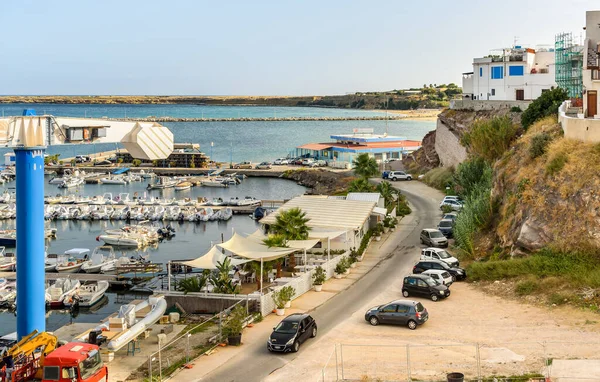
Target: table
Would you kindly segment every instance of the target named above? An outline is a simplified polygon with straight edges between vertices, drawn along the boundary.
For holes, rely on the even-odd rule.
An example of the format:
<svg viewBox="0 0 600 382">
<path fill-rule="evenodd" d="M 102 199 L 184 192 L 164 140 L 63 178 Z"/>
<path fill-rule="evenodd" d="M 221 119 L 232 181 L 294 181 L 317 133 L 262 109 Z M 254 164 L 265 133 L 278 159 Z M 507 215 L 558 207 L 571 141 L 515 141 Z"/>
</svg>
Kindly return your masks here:
<svg viewBox="0 0 600 382">
<path fill-rule="evenodd" d="M 309 259 L 308 262 L 310 263 L 323 264 L 327 262 L 327 260 L 323 259 Z"/>
<path fill-rule="evenodd" d="M 290 277 L 280 277 L 282 278 L 278 278 L 273 281 L 275 283 L 278 285 L 282 285 L 296 280 L 296 278 Z"/>
<path fill-rule="evenodd" d="M 310 269 L 314 269 L 318 266 L 314 265 L 298 265 L 293 268 L 295 269 L 305 271 L 312 270 Z"/>
</svg>

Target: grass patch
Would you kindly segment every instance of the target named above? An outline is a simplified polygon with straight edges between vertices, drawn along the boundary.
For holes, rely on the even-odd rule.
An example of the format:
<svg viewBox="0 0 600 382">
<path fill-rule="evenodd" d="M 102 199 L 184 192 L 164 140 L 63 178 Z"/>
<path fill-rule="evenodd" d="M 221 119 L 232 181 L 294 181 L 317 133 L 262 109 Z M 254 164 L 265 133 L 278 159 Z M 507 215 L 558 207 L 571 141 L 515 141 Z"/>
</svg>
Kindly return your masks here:
<svg viewBox="0 0 600 382">
<path fill-rule="evenodd" d="M 550 135 L 546 132 L 542 132 L 533 136 L 530 143 L 529 151 L 530 159 L 534 159 L 546 153 L 548 145 L 552 139 Z"/>
<path fill-rule="evenodd" d="M 474 122 L 470 130 L 464 134 L 461 140 L 463 146 L 468 147 L 473 154 L 491 163 L 500 158 L 509 148 L 512 142 L 515 138 L 518 130 L 516 126 L 508 116 L 503 117 L 496 117 L 489 120 L 479 120 Z"/>
<path fill-rule="evenodd" d="M 423 182 L 432 187 L 445 192 L 448 185 L 452 188 L 453 174 L 453 169 L 448 167 L 439 167 L 431 170 L 426 173 L 423 178 Z"/>
<path fill-rule="evenodd" d="M 556 174 L 562 170 L 567 162 L 568 162 L 568 156 L 564 153 L 557 153 L 550 161 L 547 165 L 546 168 L 546 174 L 550 176 L 552 176 Z"/>
<path fill-rule="evenodd" d="M 520 282 L 516 284 L 515 289 L 515 293 L 520 296 L 522 296 L 529 295 L 533 293 L 538 289 L 539 285 L 537 281 L 533 279 L 528 279 Z"/>
<path fill-rule="evenodd" d="M 569 297 L 561 293 L 556 292 L 551 294 L 548 297 L 548 303 L 552 305 L 561 305 L 565 304 L 569 302 Z"/>
</svg>

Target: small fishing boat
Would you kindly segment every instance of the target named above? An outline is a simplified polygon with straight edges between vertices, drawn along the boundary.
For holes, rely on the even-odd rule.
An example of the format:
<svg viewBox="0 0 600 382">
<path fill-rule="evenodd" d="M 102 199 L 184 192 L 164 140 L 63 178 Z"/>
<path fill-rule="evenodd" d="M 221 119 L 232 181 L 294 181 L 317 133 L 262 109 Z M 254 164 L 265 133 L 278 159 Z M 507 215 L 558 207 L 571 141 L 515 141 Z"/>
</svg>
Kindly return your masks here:
<svg viewBox="0 0 600 382">
<path fill-rule="evenodd" d="M 74 198 L 74 204 L 88 204 L 91 202 L 91 198 L 88 196 L 82 196 L 80 195 Z"/>
<path fill-rule="evenodd" d="M 111 264 L 116 263 L 116 257 L 113 248 L 110 246 L 101 246 L 96 248 L 95 248 L 89 260 L 82 265 L 81 270 L 86 273 L 100 273 L 102 268 Z"/>
<path fill-rule="evenodd" d="M 213 198 L 211 202 L 210 203 L 211 206 L 221 206 L 225 205 L 225 203 L 223 199 L 219 197 L 220 198 Z"/>
<path fill-rule="evenodd" d="M 162 176 L 158 178 L 157 182 L 148 184 L 147 189 L 158 189 L 173 188 L 178 182 L 168 177 L 167 177 Z"/>
<path fill-rule="evenodd" d="M 67 251 L 61 256 L 57 259 L 56 266 L 56 271 L 60 273 L 78 273 L 85 262 L 89 261 L 87 257 L 90 251 L 89 249 L 85 248 L 74 248 Z"/>
<path fill-rule="evenodd" d="M 79 287 L 74 294 L 64 301 L 64 306 L 69 307 L 75 305 L 86 308 L 94 305 L 102 299 L 109 287 L 109 282 L 105 280 L 100 280 L 98 281 L 90 281 L 86 282 Z"/>
<path fill-rule="evenodd" d="M 13 254 L 13 256 L 8 256 L 5 252 L 5 247 L 0 246 L 0 271 L 14 271 L 16 267 L 16 258 Z M 4 280 L 7 281 L 4 279 L 0 279 L 0 280 Z"/>
<path fill-rule="evenodd" d="M 176 184 L 175 186 L 175 190 L 178 191 L 183 191 L 191 189 L 192 185 L 192 183 L 188 181 L 183 181 L 181 182 Z"/>
<path fill-rule="evenodd" d="M 68 301 L 78 290 L 80 286 L 79 280 L 72 280 L 68 278 L 59 278 L 46 289 L 46 298 L 51 308 L 59 308 L 63 306 L 66 300 Z"/>
<path fill-rule="evenodd" d="M 214 179 L 208 179 L 206 180 L 202 180 L 201 182 L 201 186 L 208 187 L 219 187 L 224 188 L 228 187 L 228 184 L 223 182 L 224 181 L 218 181 Z"/>
<path fill-rule="evenodd" d="M 8 230 L 4 231 L 0 231 L 0 246 L 7 247 L 15 247 L 16 245 L 16 231 L 12 230 Z"/>
<path fill-rule="evenodd" d="M 69 179 L 65 179 L 60 183 L 58 184 L 58 188 L 73 188 L 81 185 L 84 183 L 83 179 L 77 178 L 67 178 Z"/>
<path fill-rule="evenodd" d="M 54 272 L 56 271 L 56 267 L 58 260 L 58 255 L 56 254 L 46 254 L 45 259 L 45 272 Z"/>
<path fill-rule="evenodd" d="M 100 179 L 100 180 L 102 184 L 111 185 L 126 185 L 127 181 L 122 177 L 117 177 L 107 176 L 109 177 L 104 177 Z"/>
<path fill-rule="evenodd" d="M 127 345 L 130 341 L 138 336 L 148 328 L 159 320 L 166 310 L 167 304 L 164 296 L 151 296 L 147 299 L 136 304 L 122 305 L 116 318 L 119 322 L 124 323 L 125 329 L 120 334 L 110 341 L 106 346 L 108 350 L 115 352 Z M 110 331 L 110 319 L 108 319 L 92 330 Z M 89 332 L 82 336 L 75 339 L 84 342 L 88 342 Z M 150 310 L 140 318 L 137 317 L 148 309 Z"/>
<path fill-rule="evenodd" d="M 261 219 L 265 216 L 267 215 L 267 211 L 265 208 L 261 207 L 256 207 L 252 215 L 251 216 L 252 219 L 257 221 Z"/>
<path fill-rule="evenodd" d="M 16 283 L 14 282 L 9 282 L 5 285 L 4 285 L 2 289 L 0 289 L 0 306 L 7 306 L 15 302 L 16 296 Z"/>
<path fill-rule="evenodd" d="M 237 197 L 231 197 L 228 202 L 228 205 L 231 206 L 237 206 L 240 199 Z"/>
<path fill-rule="evenodd" d="M 237 205 L 240 206 L 246 206 L 259 205 L 261 202 L 261 200 L 256 199 L 253 197 L 246 196 L 244 199 L 239 200 Z"/>
<path fill-rule="evenodd" d="M 132 247 L 136 248 L 144 244 L 140 237 L 136 236 L 127 233 L 123 233 L 118 235 L 114 234 L 107 234 L 98 236 L 97 240 L 99 241 L 101 240 L 108 245 L 126 247 Z"/>
</svg>

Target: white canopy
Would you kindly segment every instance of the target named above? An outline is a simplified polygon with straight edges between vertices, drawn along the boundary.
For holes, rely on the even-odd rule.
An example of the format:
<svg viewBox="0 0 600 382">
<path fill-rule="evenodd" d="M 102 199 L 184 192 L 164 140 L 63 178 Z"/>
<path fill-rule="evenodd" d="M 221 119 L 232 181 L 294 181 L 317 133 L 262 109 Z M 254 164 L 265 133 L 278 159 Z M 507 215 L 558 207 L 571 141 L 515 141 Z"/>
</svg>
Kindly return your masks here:
<svg viewBox="0 0 600 382">
<path fill-rule="evenodd" d="M 193 260 L 179 263 L 195 268 L 208 269 L 217 269 L 217 265 L 219 262 L 223 262 L 224 259 L 228 257 L 224 254 L 214 245 L 207 253 Z M 242 264 L 251 261 L 246 259 L 238 259 L 230 257 L 232 267 L 233 266 Z"/>
<path fill-rule="evenodd" d="M 64 252 L 65 255 L 79 256 L 90 252 L 90 250 L 86 248 L 74 248 Z"/>
<path fill-rule="evenodd" d="M 300 250 L 307 250 L 313 248 L 319 241 L 319 239 L 313 239 L 303 240 L 291 240 L 287 242 L 288 247 Z M 246 238 L 257 242 L 262 244 L 263 240 L 267 239 L 267 234 L 266 236 L 259 228 L 258 230 L 251 234 L 246 237 Z"/>
<path fill-rule="evenodd" d="M 378 207 L 374 207 L 373 212 L 373 213 L 385 216 L 387 215 L 387 209 L 385 208 Z"/>
<path fill-rule="evenodd" d="M 255 239 L 249 239 L 238 234 L 234 233 L 231 239 L 223 243 L 222 243 L 216 245 L 238 256 L 253 260 L 259 260 L 270 261 L 287 255 L 299 249 L 296 248 L 270 248 Z"/>
</svg>

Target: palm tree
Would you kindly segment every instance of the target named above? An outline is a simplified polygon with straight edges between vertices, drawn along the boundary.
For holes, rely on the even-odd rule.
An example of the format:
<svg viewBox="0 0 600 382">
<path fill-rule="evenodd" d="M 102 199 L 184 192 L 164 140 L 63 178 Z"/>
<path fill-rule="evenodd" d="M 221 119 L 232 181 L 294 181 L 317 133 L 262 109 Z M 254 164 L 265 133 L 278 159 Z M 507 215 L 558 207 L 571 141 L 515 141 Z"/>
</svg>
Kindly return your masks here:
<svg viewBox="0 0 600 382">
<path fill-rule="evenodd" d="M 271 234 L 262 242 L 270 248 L 277 247 L 287 247 L 287 240 L 283 235 L 279 234 Z M 281 277 L 283 258 L 279 258 L 273 261 L 276 267 L 277 271 L 276 277 L 278 278 Z"/>
<path fill-rule="evenodd" d="M 348 192 L 372 192 L 374 188 L 369 182 L 367 178 L 361 178 L 353 180 L 349 185 L 348 188 Z"/>
<path fill-rule="evenodd" d="M 285 211 L 283 211 L 277 215 L 275 223 L 271 225 L 269 229 L 270 233 L 283 236 L 286 242 L 290 240 L 308 240 L 310 228 L 307 224 L 310 220 L 300 208 L 295 207 Z M 295 267 L 295 259 L 293 253 L 290 256 L 290 266 Z"/>
<path fill-rule="evenodd" d="M 185 294 L 193 292 L 201 292 L 206 285 L 208 280 L 207 275 L 203 274 L 202 275 L 194 277 L 187 278 L 179 282 L 178 287 L 179 290 L 185 292 Z"/>
<path fill-rule="evenodd" d="M 395 201 L 396 197 L 395 197 L 398 193 L 398 191 L 392 187 L 391 183 L 387 181 L 383 181 L 377 185 L 376 189 L 384 200 L 386 208 L 393 204 Z"/>
<path fill-rule="evenodd" d="M 374 176 L 378 174 L 379 170 L 378 164 L 375 159 L 371 157 L 366 153 L 362 153 L 355 158 L 354 163 L 354 173 L 363 178 L 369 178 Z"/>
</svg>

